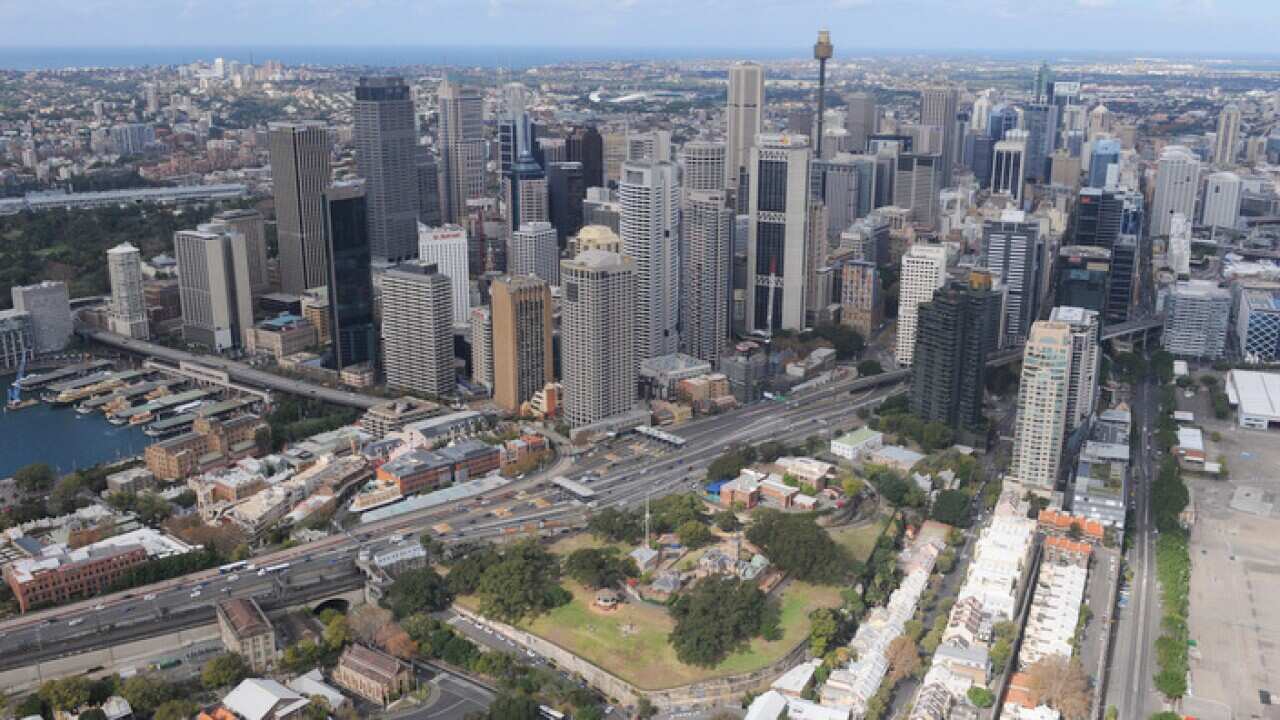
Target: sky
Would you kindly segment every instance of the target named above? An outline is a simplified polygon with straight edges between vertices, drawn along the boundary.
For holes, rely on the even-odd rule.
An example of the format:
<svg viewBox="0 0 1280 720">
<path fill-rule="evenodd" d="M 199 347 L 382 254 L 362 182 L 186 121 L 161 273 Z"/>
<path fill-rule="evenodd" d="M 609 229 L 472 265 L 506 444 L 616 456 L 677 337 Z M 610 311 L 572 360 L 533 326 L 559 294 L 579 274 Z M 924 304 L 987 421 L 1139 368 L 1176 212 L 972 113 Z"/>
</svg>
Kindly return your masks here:
<svg viewBox="0 0 1280 720">
<path fill-rule="evenodd" d="M 1274 0 L 0 0 L 0 46 L 114 47 L 121 46 L 438 46 L 443 45 L 609 47 L 624 49 L 652 47 L 797 48 L 797 55 L 806 54 L 818 27 L 830 28 L 838 55 L 854 55 L 859 50 L 1046 50 L 1199 55 L 1280 54 L 1273 37 L 1280 26 L 1280 1 Z"/>
</svg>

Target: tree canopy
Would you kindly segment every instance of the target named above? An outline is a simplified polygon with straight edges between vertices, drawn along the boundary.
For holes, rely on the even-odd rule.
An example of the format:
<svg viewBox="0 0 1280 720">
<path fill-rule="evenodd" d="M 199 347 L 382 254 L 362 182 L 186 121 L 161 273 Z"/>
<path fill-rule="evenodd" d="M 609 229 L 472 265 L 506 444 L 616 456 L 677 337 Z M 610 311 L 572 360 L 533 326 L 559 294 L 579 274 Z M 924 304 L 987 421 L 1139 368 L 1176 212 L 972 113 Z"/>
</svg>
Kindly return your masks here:
<svg viewBox="0 0 1280 720">
<path fill-rule="evenodd" d="M 817 525 L 814 515 L 785 513 L 770 509 L 760 509 L 755 512 L 751 526 L 747 529 L 747 539 L 762 549 L 773 565 L 804 581 L 833 584 L 845 578 L 853 568 L 853 564 L 825 530 Z"/>
<path fill-rule="evenodd" d="M 671 613 L 677 623 L 669 638 L 680 660 L 684 663 L 706 667 L 714 667 L 734 650 L 753 637 L 763 634 L 767 637 L 777 633 L 777 610 L 754 584 L 724 576 L 710 576 L 700 581 L 690 590 L 679 595 L 671 605 Z"/>
</svg>

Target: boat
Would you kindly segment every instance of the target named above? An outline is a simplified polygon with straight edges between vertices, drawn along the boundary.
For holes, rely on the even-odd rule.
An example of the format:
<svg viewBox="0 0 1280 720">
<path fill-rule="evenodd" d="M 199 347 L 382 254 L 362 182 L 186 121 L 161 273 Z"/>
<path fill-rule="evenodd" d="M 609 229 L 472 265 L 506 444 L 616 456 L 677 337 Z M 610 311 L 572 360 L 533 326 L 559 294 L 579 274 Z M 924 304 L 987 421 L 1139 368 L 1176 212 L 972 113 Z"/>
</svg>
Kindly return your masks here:
<svg viewBox="0 0 1280 720">
<path fill-rule="evenodd" d="M 140 425 L 151 421 L 154 417 L 151 412 L 145 412 L 132 415 L 127 422 L 131 425 Z"/>
<path fill-rule="evenodd" d="M 12 400 L 6 403 L 6 410 L 18 410 L 33 406 L 38 404 L 38 400 L 31 398 L 26 399 Z"/>
</svg>

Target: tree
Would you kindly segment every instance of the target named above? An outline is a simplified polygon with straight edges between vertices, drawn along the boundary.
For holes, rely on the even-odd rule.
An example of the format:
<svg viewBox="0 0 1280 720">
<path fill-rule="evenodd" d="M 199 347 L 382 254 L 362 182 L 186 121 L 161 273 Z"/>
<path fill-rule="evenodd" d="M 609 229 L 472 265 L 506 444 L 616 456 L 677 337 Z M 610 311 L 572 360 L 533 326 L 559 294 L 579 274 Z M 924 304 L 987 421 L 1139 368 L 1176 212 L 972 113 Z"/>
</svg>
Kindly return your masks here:
<svg viewBox="0 0 1280 720">
<path fill-rule="evenodd" d="M 934 421 L 923 425 L 921 444 L 928 450 L 940 450 L 951 446 L 954 441 L 954 432 L 952 428 L 943 423 Z"/>
<path fill-rule="evenodd" d="M 697 520 L 688 520 L 680 525 L 676 531 L 682 544 L 690 548 L 699 548 L 711 542 L 715 538 L 705 524 Z"/>
<path fill-rule="evenodd" d="M 49 465 L 42 463 L 37 463 L 24 466 L 15 471 L 13 476 L 18 488 L 24 492 L 32 494 L 38 493 L 51 487 L 55 480 L 55 474 Z"/>
<path fill-rule="evenodd" d="M 82 676 L 72 676 L 59 679 L 47 681 L 40 686 L 37 693 L 42 700 L 55 710 L 71 711 L 87 703 L 90 696 L 90 685 L 88 679 Z"/>
<path fill-rule="evenodd" d="M 1003 673 L 1009 661 L 1012 654 L 1012 645 L 1010 640 L 1003 638 L 999 638 L 992 644 L 989 654 L 989 658 L 992 664 L 993 671 L 997 674 Z"/>
<path fill-rule="evenodd" d="M 78 473 L 73 473 L 60 478 L 55 482 L 46 502 L 47 510 L 51 516 L 59 516 L 75 510 L 77 497 L 83 486 L 83 479 Z"/>
<path fill-rule="evenodd" d="M 596 537 L 616 542 L 637 543 L 643 536 L 643 526 L 642 519 L 637 513 L 629 513 L 610 507 L 594 513 L 588 521 L 588 530 Z"/>
<path fill-rule="evenodd" d="M 303 711 L 302 717 L 306 720 L 328 720 L 331 710 L 330 705 L 325 697 L 317 695 L 311 697 L 307 706 Z"/>
<path fill-rule="evenodd" d="M 586 548 L 575 551 L 569 555 L 565 562 L 565 571 L 568 576 L 588 588 L 599 589 L 617 586 L 628 578 L 636 577 L 640 574 L 634 560 L 628 556 L 622 556 L 618 548 Z"/>
<path fill-rule="evenodd" d="M 1088 716 L 1091 702 L 1088 679 L 1078 659 L 1057 655 L 1042 658 L 1027 668 L 1029 691 L 1033 701 L 1056 709 L 1067 720 L 1082 720 Z"/>
<path fill-rule="evenodd" d="M 136 675 L 125 681 L 121 688 L 120 694 L 127 700 L 134 711 L 139 714 L 144 715 L 153 713 L 158 707 L 167 701 L 173 699 L 173 689 L 169 684 L 159 678 L 147 675 Z"/>
<path fill-rule="evenodd" d="M 504 692 L 496 697 L 490 706 L 488 713 L 489 720 L 537 720 L 539 716 L 539 703 L 525 694 Z"/>
<path fill-rule="evenodd" d="M 142 522 L 149 525 L 158 525 L 170 515 L 170 506 L 167 500 L 155 492 L 143 492 L 137 496 L 134 507 L 134 511 Z"/>
<path fill-rule="evenodd" d="M 833 584 L 843 579 L 851 566 L 844 551 L 816 521 L 811 514 L 788 514 L 770 509 L 759 509 L 753 516 L 753 521 L 746 534 L 749 541 L 759 547 L 775 566 L 804 581 Z"/>
<path fill-rule="evenodd" d="M 725 532 L 733 532 L 741 528 L 741 523 L 738 518 L 736 513 L 730 510 L 723 510 L 718 512 L 713 516 L 713 520 L 717 528 Z"/>
<path fill-rule="evenodd" d="M 353 638 L 365 644 L 373 644 L 380 628 L 393 621 L 393 614 L 384 608 L 366 604 L 358 606 L 350 611 L 346 618 L 347 626 Z"/>
<path fill-rule="evenodd" d="M 942 490 L 937 494 L 930 512 L 931 517 L 940 522 L 959 527 L 967 527 L 969 523 L 969 512 L 971 500 L 968 494 L 960 490 Z"/>
<path fill-rule="evenodd" d="M 811 626 L 809 640 L 811 657 L 821 657 L 825 655 L 840 632 L 840 622 L 835 612 L 828 608 L 819 608 L 810 613 Z"/>
<path fill-rule="evenodd" d="M 454 595 L 446 581 L 431 567 L 407 570 L 400 574 L 391 585 L 387 595 L 386 602 L 397 619 L 421 611 L 435 612 L 445 609 L 452 603 Z"/>
<path fill-rule="evenodd" d="M 881 364 L 877 361 L 868 359 L 858 363 L 856 367 L 859 377 L 868 377 L 884 373 Z"/>
<path fill-rule="evenodd" d="M 679 659 L 687 664 L 709 667 L 715 666 L 734 649 L 752 637 L 776 631 L 777 611 L 764 594 L 753 584 L 725 576 L 712 576 L 702 580 L 689 591 L 679 595 L 671 605 L 671 614 L 677 623 L 669 637 Z"/>
<path fill-rule="evenodd" d="M 237 685 L 249 675 L 251 670 L 248 664 L 242 656 L 235 653 L 227 652 L 214 657 L 205 663 L 201 670 L 201 682 L 204 687 L 209 690 Z"/>
<path fill-rule="evenodd" d="M 982 708 L 990 708 L 995 703 L 995 696 L 989 689 L 974 685 L 969 688 L 967 695 L 970 702 L 977 707 Z"/>
<path fill-rule="evenodd" d="M 350 630 L 347 617 L 339 614 L 331 618 L 325 625 L 322 635 L 325 647 L 331 652 L 340 651 L 350 640 Z"/>
<path fill-rule="evenodd" d="M 388 653 L 396 657 L 407 660 L 412 658 L 418 651 L 417 643 L 412 640 L 408 633 L 394 622 L 383 627 L 378 633 L 375 639 L 378 646 Z"/>
<path fill-rule="evenodd" d="M 921 665 L 919 654 L 916 644 L 910 637 L 904 634 L 897 637 L 891 641 L 886 652 L 886 658 L 889 667 L 886 676 L 886 681 L 892 687 L 902 680 L 914 674 Z"/>
<path fill-rule="evenodd" d="M 91 708 L 78 714 L 78 720 L 107 720 L 107 714 L 100 708 Z"/>
<path fill-rule="evenodd" d="M 637 717 L 641 720 L 648 720 L 657 714 L 657 710 L 647 697 L 642 697 L 638 702 L 636 711 Z"/>
<path fill-rule="evenodd" d="M 153 716 L 153 720 L 190 720 L 191 717 L 199 712 L 198 706 L 194 702 L 184 699 L 173 699 L 165 702 L 158 706 Z"/>
<path fill-rule="evenodd" d="M 487 616 L 508 622 L 534 616 L 570 601 L 573 597 L 559 586 L 560 568 L 558 559 L 535 541 L 526 540 L 507 547 L 499 555 L 499 560 L 488 567 L 479 581 L 476 589 L 481 601 L 481 612 Z"/>
</svg>

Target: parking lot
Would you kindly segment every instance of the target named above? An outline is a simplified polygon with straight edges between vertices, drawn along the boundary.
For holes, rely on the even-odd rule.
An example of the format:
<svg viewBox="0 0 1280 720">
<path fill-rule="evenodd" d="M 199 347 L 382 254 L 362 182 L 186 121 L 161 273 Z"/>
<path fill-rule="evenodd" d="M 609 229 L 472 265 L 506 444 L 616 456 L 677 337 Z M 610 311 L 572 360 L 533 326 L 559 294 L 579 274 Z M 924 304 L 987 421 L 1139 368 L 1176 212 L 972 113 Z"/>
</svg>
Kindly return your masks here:
<svg viewBox="0 0 1280 720">
<path fill-rule="evenodd" d="M 1280 518 L 1273 505 L 1280 492 L 1280 429 L 1267 432 L 1238 428 L 1233 418 L 1222 422 L 1213 418 L 1204 390 L 1191 399 L 1179 393 L 1179 408 L 1193 411 L 1204 432 L 1207 458 L 1225 460 L 1229 478 L 1222 480 L 1187 472 L 1183 474 L 1191 491 L 1197 519 L 1191 533 L 1190 635 L 1195 644 L 1190 651 L 1191 682 L 1183 713 L 1205 718 L 1274 717 L 1275 708 L 1262 704 L 1260 693 L 1280 692 L 1280 578 Z"/>
</svg>

